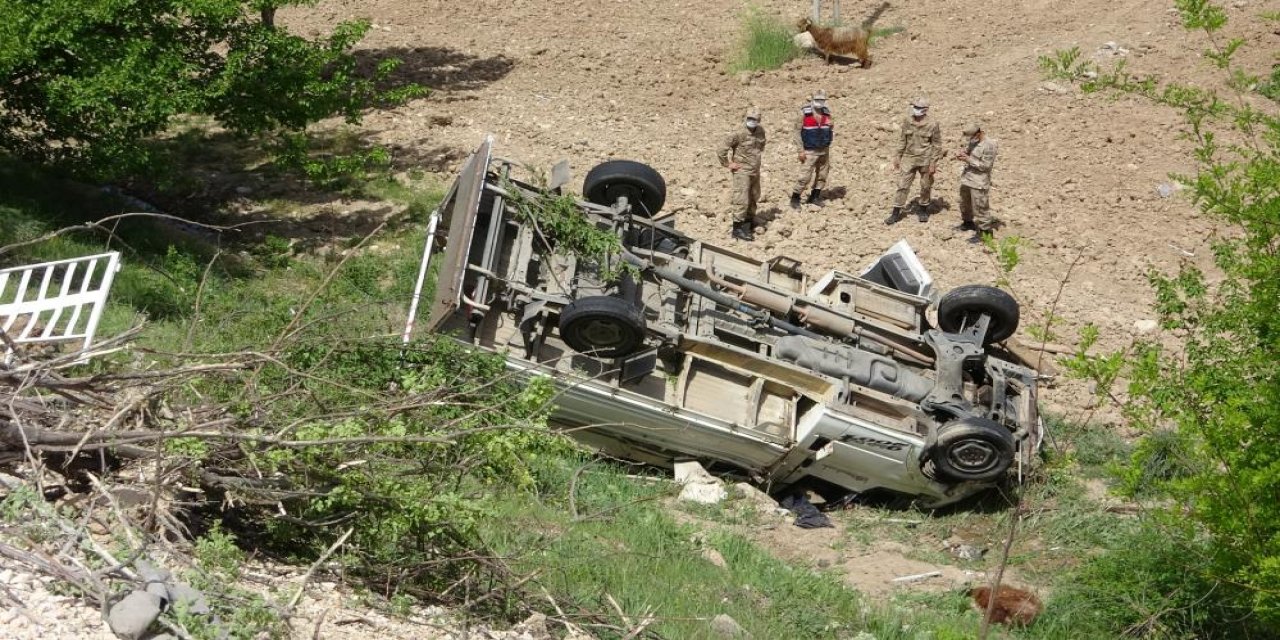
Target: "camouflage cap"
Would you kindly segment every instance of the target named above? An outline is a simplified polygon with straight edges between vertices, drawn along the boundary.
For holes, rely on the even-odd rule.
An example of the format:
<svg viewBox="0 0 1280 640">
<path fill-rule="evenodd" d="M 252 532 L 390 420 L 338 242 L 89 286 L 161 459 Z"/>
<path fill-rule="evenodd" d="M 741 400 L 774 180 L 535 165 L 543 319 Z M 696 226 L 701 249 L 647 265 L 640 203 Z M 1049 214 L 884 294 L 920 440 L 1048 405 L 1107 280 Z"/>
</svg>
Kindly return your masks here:
<svg viewBox="0 0 1280 640">
<path fill-rule="evenodd" d="M 929 108 L 929 103 L 927 98 L 921 96 L 914 98 L 911 102 L 911 106 L 912 106 L 918 109 L 925 109 Z"/>
<path fill-rule="evenodd" d="M 826 100 L 828 99 L 827 95 L 825 91 L 820 89 L 815 92 L 811 95 L 811 100 Z"/>
<path fill-rule="evenodd" d="M 980 131 L 982 131 L 982 124 L 975 122 L 973 122 L 966 126 L 962 132 L 964 136 L 972 136 L 976 134 Z"/>
<path fill-rule="evenodd" d="M 761 120 L 761 113 L 758 107 L 753 106 L 747 109 L 745 117 L 748 119 Z"/>
</svg>

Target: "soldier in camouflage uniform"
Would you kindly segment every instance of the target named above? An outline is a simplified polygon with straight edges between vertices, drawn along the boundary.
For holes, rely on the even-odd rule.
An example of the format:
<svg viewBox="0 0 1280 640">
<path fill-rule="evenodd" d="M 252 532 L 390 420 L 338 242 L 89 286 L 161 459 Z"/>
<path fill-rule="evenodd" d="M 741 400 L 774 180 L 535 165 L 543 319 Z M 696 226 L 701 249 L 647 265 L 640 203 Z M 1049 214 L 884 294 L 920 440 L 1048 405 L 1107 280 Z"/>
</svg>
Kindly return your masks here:
<svg viewBox="0 0 1280 640">
<path fill-rule="evenodd" d="M 753 225 L 754 216 L 761 189 L 760 176 L 761 160 L 766 141 L 765 129 L 760 123 L 762 117 L 758 108 L 753 107 L 747 110 L 743 126 L 726 137 L 717 154 L 720 163 L 732 172 L 731 201 L 734 207 L 732 234 L 734 238 L 750 241 L 754 240 Z"/>
<path fill-rule="evenodd" d="M 905 118 L 901 126 L 900 141 L 893 165 L 898 175 L 898 186 L 892 210 L 884 223 L 891 225 L 901 220 L 905 216 L 902 212 L 916 174 L 920 175 L 921 190 L 917 206 L 918 219 L 922 222 L 928 221 L 927 209 L 931 200 L 930 196 L 938 161 L 943 157 L 942 140 L 939 124 L 928 117 L 928 101 L 921 97 L 912 101 L 910 117 Z"/>
<path fill-rule="evenodd" d="M 956 159 L 964 163 L 960 179 L 960 210 L 963 220 L 956 230 L 971 230 L 976 232 L 969 242 L 977 244 L 992 236 L 994 221 L 991 215 L 988 196 L 991 185 L 991 177 L 998 150 L 997 142 L 987 138 L 980 124 L 971 124 L 963 131 L 967 144 L 966 148 L 956 154 Z"/>
<path fill-rule="evenodd" d="M 798 210 L 801 205 L 801 194 L 809 185 L 812 178 L 812 187 L 806 203 L 820 205 L 820 197 L 826 183 L 829 171 L 829 150 L 833 137 L 833 123 L 825 91 L 819 90 L 812 95 L 808 103 L 802 108 L 798 124 L 799 160 L 803 165 L 792 192 L 790 200 L 790 207 Z"/>
</svg>

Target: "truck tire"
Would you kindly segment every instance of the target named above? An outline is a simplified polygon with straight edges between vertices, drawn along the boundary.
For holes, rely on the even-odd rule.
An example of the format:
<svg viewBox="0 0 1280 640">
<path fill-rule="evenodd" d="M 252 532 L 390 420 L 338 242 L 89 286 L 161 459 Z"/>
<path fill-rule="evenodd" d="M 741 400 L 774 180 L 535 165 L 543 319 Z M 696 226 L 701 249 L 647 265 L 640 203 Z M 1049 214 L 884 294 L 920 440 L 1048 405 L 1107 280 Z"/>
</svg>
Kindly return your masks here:
<svg viewBox="0 0 1280 640">
<path fill-rule="evenodd" d="M 961 482 L 965 481 L 986 482 L 994 481 L 1003 477 L 1013 461 L 1015 446 L 1013 436 L 1008 429 L 990 419 L 974 416 L 949 423 L 940 427 L 932 458 L 937 473 L 941 479 Z"/>
<path fill-rule="evenodd" d="M 597 165 L 587 174 L 583 186 L 584 197 L 590 202 L 605 206 L 612 206 L 619 197 L 626 197 L 631 205 L 633 214 L 644 217 L 653 217 L 660 211 L 665 203 L 666 191 L 665 181 L 655 169 L 639 162 L 624 160 L 612 160 Z"/>
<path fill-rule="evenodd" d="M 561 311 L 558 327 L 561 338 L 573 349 L 586 355 L 601 358 L 617 358 L 632 354 L 643 346 L 646 326 L 643 313 L 628 301 L 609 296 L 590 296 L 573 301 Z"/>
<path fill-rule="evenodd" d="M 942 297 L 938 309 L 938 324 L 943 331 L 955 333 L 972 324 L 983 314 L 987 314 L 990 318 L 985 344 L 1000 342 L 1012 336 L 1018 327 L 1020 316 L 1019 306 L 1010 294 L 998 288 L 980 285 L 964 285 L 951 290 Z"/>
</svg>

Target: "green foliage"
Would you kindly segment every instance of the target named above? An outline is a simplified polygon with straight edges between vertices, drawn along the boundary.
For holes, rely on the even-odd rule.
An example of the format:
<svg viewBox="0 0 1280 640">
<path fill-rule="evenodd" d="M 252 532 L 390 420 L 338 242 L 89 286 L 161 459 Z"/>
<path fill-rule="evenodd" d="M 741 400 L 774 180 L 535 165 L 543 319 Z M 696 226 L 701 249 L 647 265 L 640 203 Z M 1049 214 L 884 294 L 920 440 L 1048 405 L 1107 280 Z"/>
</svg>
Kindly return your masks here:
<svg viewBox="0 0 1280 640">
<path fill-rule="evenodd" d="M 44 163 L 55 163 L 98 176 L 110 177 L 135 174 L 154 167 L 159 158 L 143 141 L 164 129 L 179 114 L 208 114 L 237 133 L 254 134 L 280 129 L 301 130 L 325 117 L 338 116 L 355 122 L 365 107 L 401 102 L 422 92 L 414 86 L 384 91 L 378 88 L 395 67 L 395 61 L 382 61 L 369 75 L 361 74 L 351 50 L 368 29 L 368 22 L 341 22 L 329 36 L 310 40 L 262 22 L 249 9 L 261 9 L 264 2 L 241 0 L 45 0 L 0 0 L 0 79 L 5 88 L 4 109 L 0 111 L 0 147 Z M 306 3 L 290 0 L 265 4 L 283 6 Z"/>
<path fill-rule="evenodd" d="M 541 237 L 554 251 L 563 255 L 571 255 L 593 262 L 599 266 L 600 277 L 607 282 L 614 282 L 625 272 L 634 272 L 634 268 L 619 259 L 622 249 L 621 240 L 612 229 L 597 227 L 584 213 L 572 194 L 555 195 L 542 188 L 533 193 L 526 192 L 509 181 L 504 181 L 503 185 L 519 219 L 533 226 Z"/>
<path fill-rule="evenodd" d="M 1088 77 L 1095 69 L 1095 65 L 1087 60 L 1080 61 L 1081 52 L 1078 46 L 1068 49 L 1055 51 L 1052 55 L 1041 55 L 1036 62 L 1044 74 L 1050 78 L 1074 81 Z"/>
<path fill-rule="evenodd" d="M 233 536 L 216 526 L 195 542 L 193 556 L 198 565 L 203 572 L 220 580 L 232 581 L 240 574 L 240 570 L 245 558 L 244 553 L 237 545 Z"/>
<path fill-rule="evenodd" d="M 998 273 L 996 285 L 1008 287 L 1010 283 L 1009 277 L 1021 261 L 1021 248 L 1025 245 L 1025 241 L 1017 236 L 1008 236 L 997 239 L 993 236 L 983 237 L 983 243 L 994 256 Z"/>
<path fill-rule="evenodd" d="M 1170 602 L 1151 602 L 1140 609 L 1142 632 L 1163 637 L 1270 637 L 1280 633 L 1280 502 L 1280 358 L 1280 188 L 1280 119 L 1242 99 L 1224 99 L 1214 90 L 1131 76 L 1121 66 L 1098 78 L 1094 87 L 1141 94 L 1182 111 L 1199 146 L 1195 152 L 1199 171 L 1184 181 L 1201 212 L 1235 228 L 1214 244 L 1214 259 L 1222 277 L 1214 284 L 1192 267 L 1174 275 L 1152 274 L 1161 324 L 1185 337 L 1179 351 L 1168 353 L 1153 345 L 1136 344 L 1131 353 L 1073 359 L 1072 370 L 1109 386 L 1121 375 L 1129 379 L 1126 415 L 1149 435 L 1137 447 L 1124 481 L 1127 491 L 1162 498 L 1171 505 L 1156 515 L 1166 537 L 1150 546 L 1173 549 L 1155 576 L 1138 576 L 1126 583 L 1119 574 L 1151 559 L 1148 551 L 1131 547 L 1096 565 L 1111 580 L 1161 591 Z M 1233 63 L 1240 41 L 1220 37 L 1228 18 L 1223 8 L 1204 0 L 1177 0 L 1185 27 L 1205 33 L 1211 47 L 1206 57 L 1225 74 L 1230 89 L 1237 94 L 1265 84 Z M 1123 591 L 1110 608 L 1118 611 L 1138 596 Z M 1235 141 L 1221 145 L 1219 137 Z"/>
<path fill-rule="evenodd" d="M 1115 541 L 1112 550 L 1093 559 L 1060 586 L 1046 604 L 1045 615 L 1036 624 L 1037 628 L 1058 628 L 1068 632 L 1058 637 L 1126 637 L 1160 639 L 1226 639 L 1263 637 L 1251 623 L 1248 592 L 1235 585 L 1214 580 L 1214 547 L 1208 540 L 1192 537 L 1187 528 L 1171 523 L 1151 522 Z"/>
<path fill-rule="evenodd" d="M 1028 334 L 1040 342 L 1052 342 L 1056 341 L 1060 338 L 1053 329 L 1062 322 L 1062 317 L 1053 313 L 1048 313 L 1045 318 L 1042 324 L 1031 325 L 1026 328 Z"/>
<path fill-rule="evenodd" d="M 390 152 L 384 147 L 361 148 L 358 144 L 345 145 L 349 148 L 335 151 L 327 150 L 317 152 L 315 141 L 312 137 L 299 133 L 287 133 L 281 136 L 275 147 L 275 162 L 282 167 L 300 171 L 309 182 L 326 189 L 341 189 L 364 183 L 386 170 L 391 164 Z"/>
<path fill-rule="evenodd" d="M 769 70 L 778 68 L 787 62 L 799 56 L 802 52 L 794 43 L 792 30 L 780 19 L 767 15 L 758 9 L 752 9 L 743 16 L 743 27 L 745 31 L 740 46 L 738 57 L 731 65 L 731 71 L 744 71 Z"/>
</svg>

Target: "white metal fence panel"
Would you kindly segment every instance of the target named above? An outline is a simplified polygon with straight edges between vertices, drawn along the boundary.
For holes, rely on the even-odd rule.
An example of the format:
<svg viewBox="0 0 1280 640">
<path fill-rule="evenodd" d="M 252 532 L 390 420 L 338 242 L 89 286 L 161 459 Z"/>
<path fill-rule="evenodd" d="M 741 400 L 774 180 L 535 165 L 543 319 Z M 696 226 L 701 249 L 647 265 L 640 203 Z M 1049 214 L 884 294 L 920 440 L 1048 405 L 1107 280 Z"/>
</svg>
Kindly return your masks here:
<svg viewBox="0 0 1280 640">
<path fill-rule="evenodd" d="M 117 251 L 108 253 L 4 269 L 0 269 L 0 327 L 16 344 L 31 343 L 81 341 L 80 349 L 88 348 L 91 344 L 115 275 L 120 267 L 120 255 Z M 12 357 L 12 348 L 5 344 L 5 362 Z"/>
</svg>

